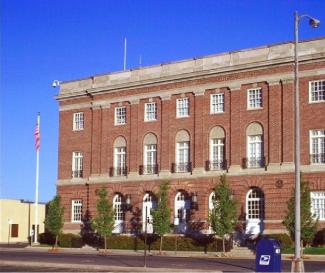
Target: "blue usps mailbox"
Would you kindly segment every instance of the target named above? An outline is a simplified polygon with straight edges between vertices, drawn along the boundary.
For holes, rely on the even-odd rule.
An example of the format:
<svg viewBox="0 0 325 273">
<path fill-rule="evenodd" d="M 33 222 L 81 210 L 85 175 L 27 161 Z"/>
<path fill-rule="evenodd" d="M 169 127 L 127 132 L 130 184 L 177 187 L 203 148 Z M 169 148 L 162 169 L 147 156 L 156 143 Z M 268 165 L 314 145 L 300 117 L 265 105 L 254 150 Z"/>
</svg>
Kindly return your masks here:
<svg viewBox="0 0 325 273">
<path fill-rule="evenodd" d="M 277 240 L 264 238 L 259 241 L 256 248 L 256 267 L 255 271 L 258 272 L 281 272 L 281 251 L 280 244 Z"/>
</svg>

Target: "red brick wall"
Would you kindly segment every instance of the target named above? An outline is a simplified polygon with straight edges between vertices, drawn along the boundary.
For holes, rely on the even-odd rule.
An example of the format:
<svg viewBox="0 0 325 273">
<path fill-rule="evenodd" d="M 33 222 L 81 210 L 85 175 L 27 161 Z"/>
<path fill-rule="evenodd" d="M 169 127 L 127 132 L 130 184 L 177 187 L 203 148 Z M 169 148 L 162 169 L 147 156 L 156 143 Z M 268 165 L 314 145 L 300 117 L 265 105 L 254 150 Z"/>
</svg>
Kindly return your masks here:
<svg viewBox="0 0 325 273">
<path fill-rule="evenodd" d="M 246 157 L 246 128 L 252 121 L 262 124 L 264 135 L 264 154 L 268 163 L 294 162 L 294 141 L 293 82 L 282 82 L 278 84 L 263 82 L 254 83 L 254 77 L 250 84 L 242 85 L 239 90 L 231 90 L 226 87 L 229 80 L 250 78 L 256 76 L 268 75 L 293 71 L 290 64 L 251 71 L 158 85 L 96 95 L 92 98 L 88 97 L 60 101 L 60 106 L 71 105 L 77 103 L 108 99 L 118 99 L 125 98 L 125 102 L 111 104 L 109 108 L 85 108 L 60 112 L 58 179 L 71 179 L 72 151 L 82 151 L 84 155 L 84 178 L 97 174 L 108 175 L 109 168 L 113 166 L 113 142 L 119 136 L 123 136 L 127 143 L 127 165 L 130 172 L 138 172 L 139 166 L 143 164 L 143 139 L 149 131 L 157 136 L 158 144 L 158 162 L 160 170 L 171 170 L 171 163 L 175 162 L 175 136 L 179 130 L 187 130 L 190 135 L 190 158 L 194 168 L 203 168 L 209 157 L 209 132 L 215 126 L 223 127 L 226 134 L 226 158 L 229 165 L 241 165 L 242 158 Z M 265 175 L 228 175 L 240 206 L 244 206 L 246 194 L 250 186 L 259 186 L 265 193 L 265 209 L 266 219 L 278 220 L 283 218 L 293 184 L 293 174 L 270 174 L 266 171 Z M 325 103 L 308 104 L 308 84 L 309 80 L 324 79 L 325 75 L 300 78 L 301 120 L 301 165 L 309 165 L 309 130 L 325 128 Z M 190 192 L 198 192 L 199 210 L 194 212 L 195 219 L 207 219 L 208 198 L 216 178 L 191 178 L 189 175 L 188 179 L 172 180 L 172 188 L 170 194 L 170 204 L 172 208 L 176 191 L 184 189 Z M 146 182 L 113 183 L 103 184 L 109 188 L 110 199 L 114 192 L 131 193 L 134 202 L 141 203 L 144 193 L 148 190 L 157 191 L 157 181 Z M 176 99 L 183 95 L 173 95 L 169 98 L 159 98 L 155 92 L 178 87 L 191 87 L 192 91 L 184 94 L 190 101 L 190 116 L 186 118 L 176 118 Z M 70 221 L 71 213 L 71 198 L 87 198 L 86 185 L 74 185 L 70 186 L 58 186 L 58 190 L 66 207 L 65 214 L 66 221 Z M 258 86 L 263 90 L 263 109 L 247 110 L 247 89 Z M 225 95 L 225 113 L 210 115 L 210 94 L 222 91 Z M 157 121 L 144 122 L 144 105 L 150 98 L 157 103 Z M 127 106 L 127 125 L 114 126 L 115 107 L 120 105 Z M 81 111 L 85 116 L 85 130 L 76 132 L 72 131 L 72 123 L 73 113 Z M 325 167 L 323 172 L 308 174 L 315 189 L 325 190 Z M 205 90 L 204 95 L 196 94 L 196 84 L 225 82 L 225 87 L 218 90 Z M 89 184 L 89 209 L 91 214 L 95 214 L 95 189 L 101 186 Z M 325 62 L 300 65 L 300 71 L 325 67 Z M 129 102 L 129 95 L 148 93 L 148 99 L 142 99 L 138 102 Z M 275 182 L 278 178 L 285 182 L 282 189 L 275 188 Z M 240 207 L 238 211 L 245 211 L 245 207 Z M 274 228 L 274 223 L 268 225 Z"/>
</svg>

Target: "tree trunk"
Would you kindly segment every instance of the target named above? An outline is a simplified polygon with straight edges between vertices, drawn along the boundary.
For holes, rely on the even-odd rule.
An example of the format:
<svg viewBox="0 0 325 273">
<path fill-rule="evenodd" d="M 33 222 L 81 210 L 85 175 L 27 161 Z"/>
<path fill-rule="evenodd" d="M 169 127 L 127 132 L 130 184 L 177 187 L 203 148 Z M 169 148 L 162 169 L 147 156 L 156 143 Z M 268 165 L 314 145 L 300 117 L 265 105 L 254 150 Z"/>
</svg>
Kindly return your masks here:
<svg viewBox="0 0 325 273">
<path fill-rule="evenodd" d="M 58 235 L 56 235 L 55 239 L 55 243 L 54 248 L 57 248 L 58 246 Z"/>
<path fill-rule="evenodd" d="M 107 239 L 106 241 L 107 237 L 105 234 L 104 239 L 104 248 L 105 254 L 107 251 Z"/>
<path fill-rule="evenodd" d="M 162 249 L 163 239 L 163 235 L 161 235 L 160 238 L 160 251 L 159 252 L 161 256 L 162 253 Z"/>
</svg>

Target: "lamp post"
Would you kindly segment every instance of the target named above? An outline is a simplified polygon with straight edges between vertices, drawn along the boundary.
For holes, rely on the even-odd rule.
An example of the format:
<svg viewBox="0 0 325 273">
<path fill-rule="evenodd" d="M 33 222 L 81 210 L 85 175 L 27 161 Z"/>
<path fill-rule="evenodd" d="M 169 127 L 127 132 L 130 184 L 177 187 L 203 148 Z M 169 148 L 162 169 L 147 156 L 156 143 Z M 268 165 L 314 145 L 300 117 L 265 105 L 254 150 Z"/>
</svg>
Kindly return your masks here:
<svg viewBox="0 0 325 273">
<path fill-rule="evenodd" d="M 147 207 L 145 207 L 145 220 L 144 225 L 145 223 L 144 238 L 144 268 L 148 267 L 147 266 L 147 228 L 148 216 Z M 131 210 L 132 207 L 131 202 L 131 195 L 127 194 L 129 195 L 126 195 L 126 210 Z"/>
<path fill-rule="evenodd" d="M 294 72 L 295 86 L 295 149 L 295 163 L 294 161 L 295 169 L 295 254 L 294 259 L 292 265 L 291 271 L 296 272 L 303 272 L 304 270 L 303 261 L 301 257 L 301 245 L 300 247 L 301 239 L 301 229 L 300 206 L 300 114 L 299 91 L 299 70 L 298 63 L 299 65 L 298 54 L 298 37 L 299 21 L 304 18 L 308 18 L 311 26 L 315 28 L 319 26 L 320 21 L 308 15 L 299 15 L 297 10 L 294 15 L 294 31 L 295 29 L 294 38 L 295 38 L 294 51 L 295 73 Z"/>
</svg>

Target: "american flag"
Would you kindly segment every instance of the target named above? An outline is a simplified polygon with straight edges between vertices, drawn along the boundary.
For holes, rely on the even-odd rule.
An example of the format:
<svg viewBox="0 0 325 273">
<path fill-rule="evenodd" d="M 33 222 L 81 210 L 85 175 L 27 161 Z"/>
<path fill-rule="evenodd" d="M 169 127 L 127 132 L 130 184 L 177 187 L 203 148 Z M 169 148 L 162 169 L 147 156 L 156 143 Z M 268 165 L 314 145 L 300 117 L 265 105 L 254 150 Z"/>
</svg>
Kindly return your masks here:
<svg viewBox="0 0 325 273">
<path fill-rule="evenodd" d="M 38 122 L 37 121 L 36 127 L 34 133 L 35 142 L 35 146 L 36 150 L 39 150 L 40 148 L 40 130 Z"/>
</svg>

